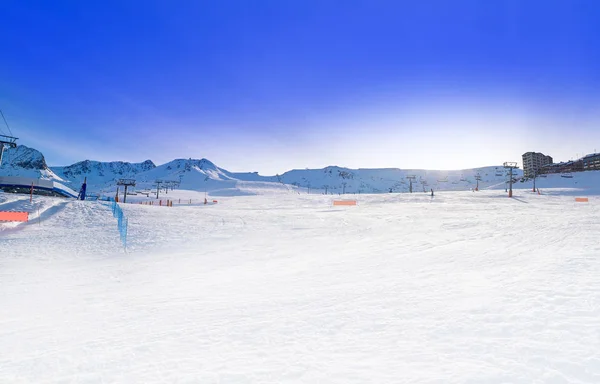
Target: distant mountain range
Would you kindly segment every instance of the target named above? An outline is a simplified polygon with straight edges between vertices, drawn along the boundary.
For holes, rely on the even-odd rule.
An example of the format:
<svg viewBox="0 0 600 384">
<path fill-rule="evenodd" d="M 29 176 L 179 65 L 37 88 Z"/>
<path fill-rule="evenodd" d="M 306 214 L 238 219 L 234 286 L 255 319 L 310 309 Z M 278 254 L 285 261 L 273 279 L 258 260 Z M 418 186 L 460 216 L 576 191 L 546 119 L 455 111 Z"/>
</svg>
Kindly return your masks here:
<svg viewBox="0 0 600 384">
<path fill-rule="evenodd" d="M 0 171 L 0 176 L 20 176 L 41 178 L 58 181 L 77 191 L 86 177 L 89 191 L 104 192 L 114 191 L 119 178 L 131 178 L 137 181 L 137 189 L 151 189 L 156 180 L 180 182 L 179 188 L 209 192 L 213 195 L 234 194 L 242 190 L 268 188 L 296 188 L 317 190 L 322 193 L 373 193 L 408 192 L 410 188 L 410 180 L 406 177 L 414 176 L 412 183 L 413 191 L 446 190 L 469 190 L 475 187 L 477 182 L 474 176 L 481 175 L 480 188 L 503 188 L 507 178 L 502 165 L 451 171 L 419 170 L 410 170 L 394 168 L 374 169 L 352 169 L 335 166 L 331 166 L 321 169 L 292 170 L 276 176 L 262 176 L 257 173 L 234 173 L 221 168 L 206 159 L 179 159 L 157 166 L 150 159 L 140 163 L 118 162 L 102 162 L 87 160 L 63 167 L 54 167 L 48 166 L 42 153 L 32 148 L 21 145 L 16 148 L 7 150 Z M 522 170 L 516 170 L 515 177 L 519 179 L 522 175 Z"/>
</svg>

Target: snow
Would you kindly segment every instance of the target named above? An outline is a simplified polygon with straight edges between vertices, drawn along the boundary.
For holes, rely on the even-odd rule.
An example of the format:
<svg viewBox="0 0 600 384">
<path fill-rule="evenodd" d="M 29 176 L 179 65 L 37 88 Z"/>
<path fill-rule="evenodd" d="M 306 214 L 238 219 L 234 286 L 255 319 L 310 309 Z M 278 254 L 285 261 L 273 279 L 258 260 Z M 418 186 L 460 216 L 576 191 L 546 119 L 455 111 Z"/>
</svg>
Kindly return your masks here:
<svg viewBox="0 0 600 384">
<path fill-rule="evenodd" d="M 101 189 L 108 184 L 113 185 L 121 178 L 135 178 L 136 174 L 155 169 L 154 163 L 150 160 L 140 163 L 130 163 L 121 161 L 109 162 L 102 162 L 86 160 L 64 167 L 52 167 L 52 170 L 64 180 L 67 180 L 73 184 L 72 188 L 78 190 L 85 179 L 87 179 L 88 187 L 92 190 L 96 190 Z"/>
<path fill-rule="evenodd" d="M 136 179 L 138 191 L 153 188 L 156 180 L 180 182 L 181 189 L 212 193 L 222 196 L 261 194 L 263 189 L 292 189 L 291 185 L 298 189 L 335 193 L 373 193 L 408 192 L 410 188 L 407 176 L 414 175 L 413 191 L 441 190 L 450 191 L 461 191 L 470 190 L 477 185 L 475 175 L 481 175 L 480 188 L 488 188 L 494 186 L 503 190 L 507 178 L 503 166 L 493 166 L 470 169 L 447 171 L 423 170 L 407 170 L 395 168 L 377 169 L 352 169 L 334 166 L 318 169 L 292 170 L 276 176 L 263 176 L 255 172 L 231 172 L 219 167 L 207 159 L 179 159 L 157 166 L 150 159 L 140 163 L 130 163 L 121 161 L 103 162 L 85 160 L 66 167 L 47 167 L 43 155 L 38 151 L 21 145 L 10 152 L 0 174 L 14 176 L 41 177 L 59 182 L 78 192 L 83 182 L 87 178 L 87 189 L 89 193 L 114 196 L 117 188 L 117 181 L 122 178 Z M 522 171 L 515 169 L 515 178 L 522 177 Z"/>
<path fill-rule="evenodd" d="M 538 177 L 536 180 L 536 188 L 542 189 L 542 193 L 548 192 L 549 193 L 557 193 L 557 191 L 552 191 L 547 189 L 562 189 L 558 192 L 564 195 L 568 189 L 571 195 L 600 195 L 600 171 L 586 171 L 584 172 L 575 172 L 570 174 L 572 178 L 566 178 L 559 174 L 550 174 L 545 177 Z M 517 183 L 516 186 L 520 188 L 524 188 L 533 189 L 533 180 L 529 180 L 522 183 Z"/>
<path fill-rule="evenodd" d="M 600 291 L 599 232 L 600 196 L 571 189 L 546 189 L 539 195 L 526 189 L 515 189 L 515 198 L 509 200 L 503 190 L 439 192 L 432 198 L 425 193 L 357 195 L 358 207 L 332 207 L 333 196 L 290 193 L 287 188 L 271 189 L 249 182 L 239 190 L 259 196 L 219 196 L 219 204 L 165 207 L 130 204 L 121 205 L 129 221 L 128 251 L 122 249 L 115 220 L 105 203 L 34 196 L 31 206 L 27 197 L 0 193 L 0 208 L 42 210 L 41 219 L 18 225 L 0 224 L 0 346 L 0 383 L 118 382 L 123 383 L 198 382 L 207 383 L 316 382 L 339 383 L 508 383 L 600 383 Z M 589 195 L 589 203 L 575 203 L 573 195 Z"/>
<path fill-rule="evenodd" d="M 47 180 L 65 181 L 54 173 L 46 164 L 45 159 L 41 152 L 19 144 L 16 148 L 7 148 L 4 153 L 2 164 L 0 164 L 0 176 L 15 176 L 46 179 Z"/>
<path fill-rule="evenodd" d="M 312 170 L 291 171 L 277 177 L 267 177 L 252 173 L 232 173 L 218 167 L 207 160 L 184 160 L 180 159 L 135 175 L 138 190 L 154 188 L 154 180 L 164 180 L 181 181 L 181 189 L 205 192 L 220 196 L 231 196 L 263 193 L 263 189 L 300 190 L 305 193 L 310 190 L 317 193 L 326 191 L 330 194 L 349 193 L 388 193 L 391 188 L 395 192 L 409 192 L 409 184 L 405 176 L 416 175 L 412 191 L 447 190 L 470 190 L 476 187 L 475 175 L 480 173 L 482 177 L 479 188 L 504 188 L 506 177 L 503 167 L 487 167 L 469 170 L 451 171 L 413 170 L 387 169 L 356 170 L 334 167 Z M 113 195 L 116 191 L 116 181 L 104 183 L 99 191 L 105 195 Z M 88 185 L 90 191 L 98 191 L 98 185 Z M 515 177 L 520 177 L 520 173 L 516 172 Z"/>
</svg>

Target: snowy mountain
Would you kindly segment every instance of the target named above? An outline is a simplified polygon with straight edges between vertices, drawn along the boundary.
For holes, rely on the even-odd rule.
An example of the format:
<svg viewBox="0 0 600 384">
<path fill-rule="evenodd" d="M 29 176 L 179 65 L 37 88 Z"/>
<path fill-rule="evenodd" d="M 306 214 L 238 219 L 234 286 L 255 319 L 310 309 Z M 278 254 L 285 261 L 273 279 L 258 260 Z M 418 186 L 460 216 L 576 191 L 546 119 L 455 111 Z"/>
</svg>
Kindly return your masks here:
<svg viewBox="0 0 600 384">
<path fill-rule="evenodd" d="M 60 177 L 53 172 L 47 165 L 43 154 L 37 150 L 23 145 L 20 145 L 15 148 L 9 148 L 5 150 L 2 163 L 0 166 L 0 175 L 5 176 L 17 176 L 37 178 L 60 181 L 64 181 Z"/>
<path fill-rule="evenodd" d="M 121 178 L 136 178 L 137 174 L 153 169 L 157 166 L 151 161 L 147 160 L 141 163 L 131 163 L 119 161 L 111 162 L 102 162 L 86 160 L 69 166 L 61 167 L 51 167 L 55 174 L 75 185 L 80 185 L 86 177 L 89 188 L 101 188 L 107 185 L 116 184 L 117 180 Z"/>
<path fill-rule="evenodd" d="M 219 167 L 207 159 L 193 159 L 177 159 L 150 170 L 136 175 L 137 189 L 150 189 L 156 187 L 155 180 L 178 182 L 181 189 L 209 192 L 213 195 L 235 195 L 254 194 L 247 189 L 277 189 L 288 188 L 277 182 L 277 177 L 269 177 L 261 176 L 256 173 L 234 173 Z"/>
<path fill-rule="evenodd" d="M 480 168 L 449 171 L 421 170 L 406 170 L 394 168 L 384 169 L 352 169 L 333 166 L 317 170 L 292 170 L 277 177 L 281 182 L 301 187 L 321 190 L 336 193 L 370 193 L 409 192 L 412 184 L 412 191 L 447 190 L 469 190 L 477 186 L 476 174 L 480 176 L 479 188 L 486 188 L 503 185 L 507 178 L 505 171 L 501 166 L 484 167 Z M 518 170 L 514 174 L 516 178 L 522 177 L 522 171 Z"/>
<path fill-rule="evenodd" d="M 137 190 L 154 188 L 156 180 L 180 182 L 179 188 L 183 189 L 209 192 L 213 195 L 223 195 L 246 194 L 248 190 L 275 189 L 300 189 L 317 193 L 374 193 L 409 192 L 412 178 L 412 191 L 447 190 L 469 190 L 477 186 L 476 174 L 480 176 L 479 188 L 504 188 L 507 178 L 505 170 L 500 166 L 496 166 L 452 171 L 406 170 L 396 168 L 374 169 L 352 169 L 335 166 L 317 169 L 291 170 L 281 175 L 269 176 L 262 176 L 257 173 L 239 173 L 231 172 L 219 167 L 207 159 L 176 159 L 168 163 L 157 166 L 149 159 L 141 163 L 116 162 L 103 162 L 87 160 L 63 167 L 48 167 L 42 154 L 35 150 L 20 145 L 17 149 L 7 152 L 4 166 L 1 170 L 0 174 L 17 176 L 42 177 L 63 182 L 77 191 L 86 177 L 89 191 L 108 192 L 115 190 L 118 179 L 129 178 L 137 180 Z M 521 178 L 522 170 L 516 170 L 515 178 Z"/>
<path fill-rule="evenodd" d="M 137 175 L 139 187 L 151 188 L 155 180 L 164 180 L 179 181 L 181 189 L 208 191 L 212 193 L 238 188 L 242 185 L 247 187 L 261 185 L 265 188 L 291 186 L 305 190 L 319 191 L 321 193 L 372 193 L 409 192 L 410 183 L 406 176 L 414 175 L 413 191 L 446 190 L 470 190 L 478 185 L 474 175 L 481 175 L 480 188 L 495 186 L 503 187 L 506 179 L 505 170 L 501 167 L 488 167 L 455 171 L 407 170 L 395 169 L 352 169 L 337 167 L 327 167 L 323 169 L 292 170 L 281 175 L 271 176 L 262 176 L 257 173 L 234 173 L 218 167 L 208 160 L 178 159 Z M 523 174 L 517 171 L 514 177 L 519 177 Z"/>
</svg>

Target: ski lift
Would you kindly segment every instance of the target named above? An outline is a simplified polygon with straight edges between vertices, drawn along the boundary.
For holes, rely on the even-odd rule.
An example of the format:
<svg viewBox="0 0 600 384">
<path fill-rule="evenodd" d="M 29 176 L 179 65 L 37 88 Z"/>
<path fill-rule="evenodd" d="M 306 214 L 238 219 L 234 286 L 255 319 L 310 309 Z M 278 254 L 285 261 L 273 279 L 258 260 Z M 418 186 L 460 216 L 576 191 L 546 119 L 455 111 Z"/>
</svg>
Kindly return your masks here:
<svg viewBox="0 0 600 384">
<path fill-rule="evenodd" d="M 12 136 L 4 135 L 0 135 L 0 142 L 4 144 L 9 147 L 14 148 L 17 146 L 16 141 L 18 138 Z"/>
<path fill-rule="evenodd" d="M 16 148 L 16 142 L 17 138 L 9 136 L 4 135 L 0 135 L 0 165 L 2 164 L 2 160 L 4 151 L 7 148 Z"/>
<path fill-rule="evenodd" d="M 9 148 L 17 148 L 17 138 L 13 136 L 7 121 L 0 109 L 0 115 L 1 115 L 9 135 L 5 135 L 2 130 L 0 133 L 0 165 L 2 165 L 2 157 L 4 154 L 4 149 Z"/>
<path fill-rule="evenodd" d="M 6 120 L 1 110 L 0 109 L 0 114 L 6 126 L 8 135 L 6 135 L 0 130 L 0 166 L 2 163 L 3 153 L 6 148 L 16 148 L 17 146 L 16 142 L 18 138 L 14 137 Z"/>
</svg>

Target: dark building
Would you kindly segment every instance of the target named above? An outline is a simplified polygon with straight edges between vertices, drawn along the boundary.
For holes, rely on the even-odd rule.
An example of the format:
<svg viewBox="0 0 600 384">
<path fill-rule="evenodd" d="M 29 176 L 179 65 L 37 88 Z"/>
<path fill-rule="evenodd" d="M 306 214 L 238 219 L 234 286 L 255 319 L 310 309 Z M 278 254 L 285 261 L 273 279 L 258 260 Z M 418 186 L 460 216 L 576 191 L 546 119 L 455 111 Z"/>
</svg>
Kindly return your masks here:
<svg viewBox="0 0 600 384">
<path fill-rule="evenodd" d="M 545 155 L 541 153 L 531 152 L 527 152 L 522 155 L 524 176 L 525 178 L 532 177 L 539 172 L 541 168 L 549 164 L 553 163 L 552 157 Z"/>
<path fill-rule="evenodd" d="M 591 154 L 587 155 L 581 159 L 583 162 L 583 170 L 600 170 L 600 153 L 593 153 L 595 154 Z"/>
<path fill-rule="evenodd" d="M 541 167 L 538 173 L 541 174 L 557 173 L 561 173 L 580 172 L 584 170 L 584 163 L 582 159 L 578 160 L 558 163 L 550 164 Z"/>
</svg>

